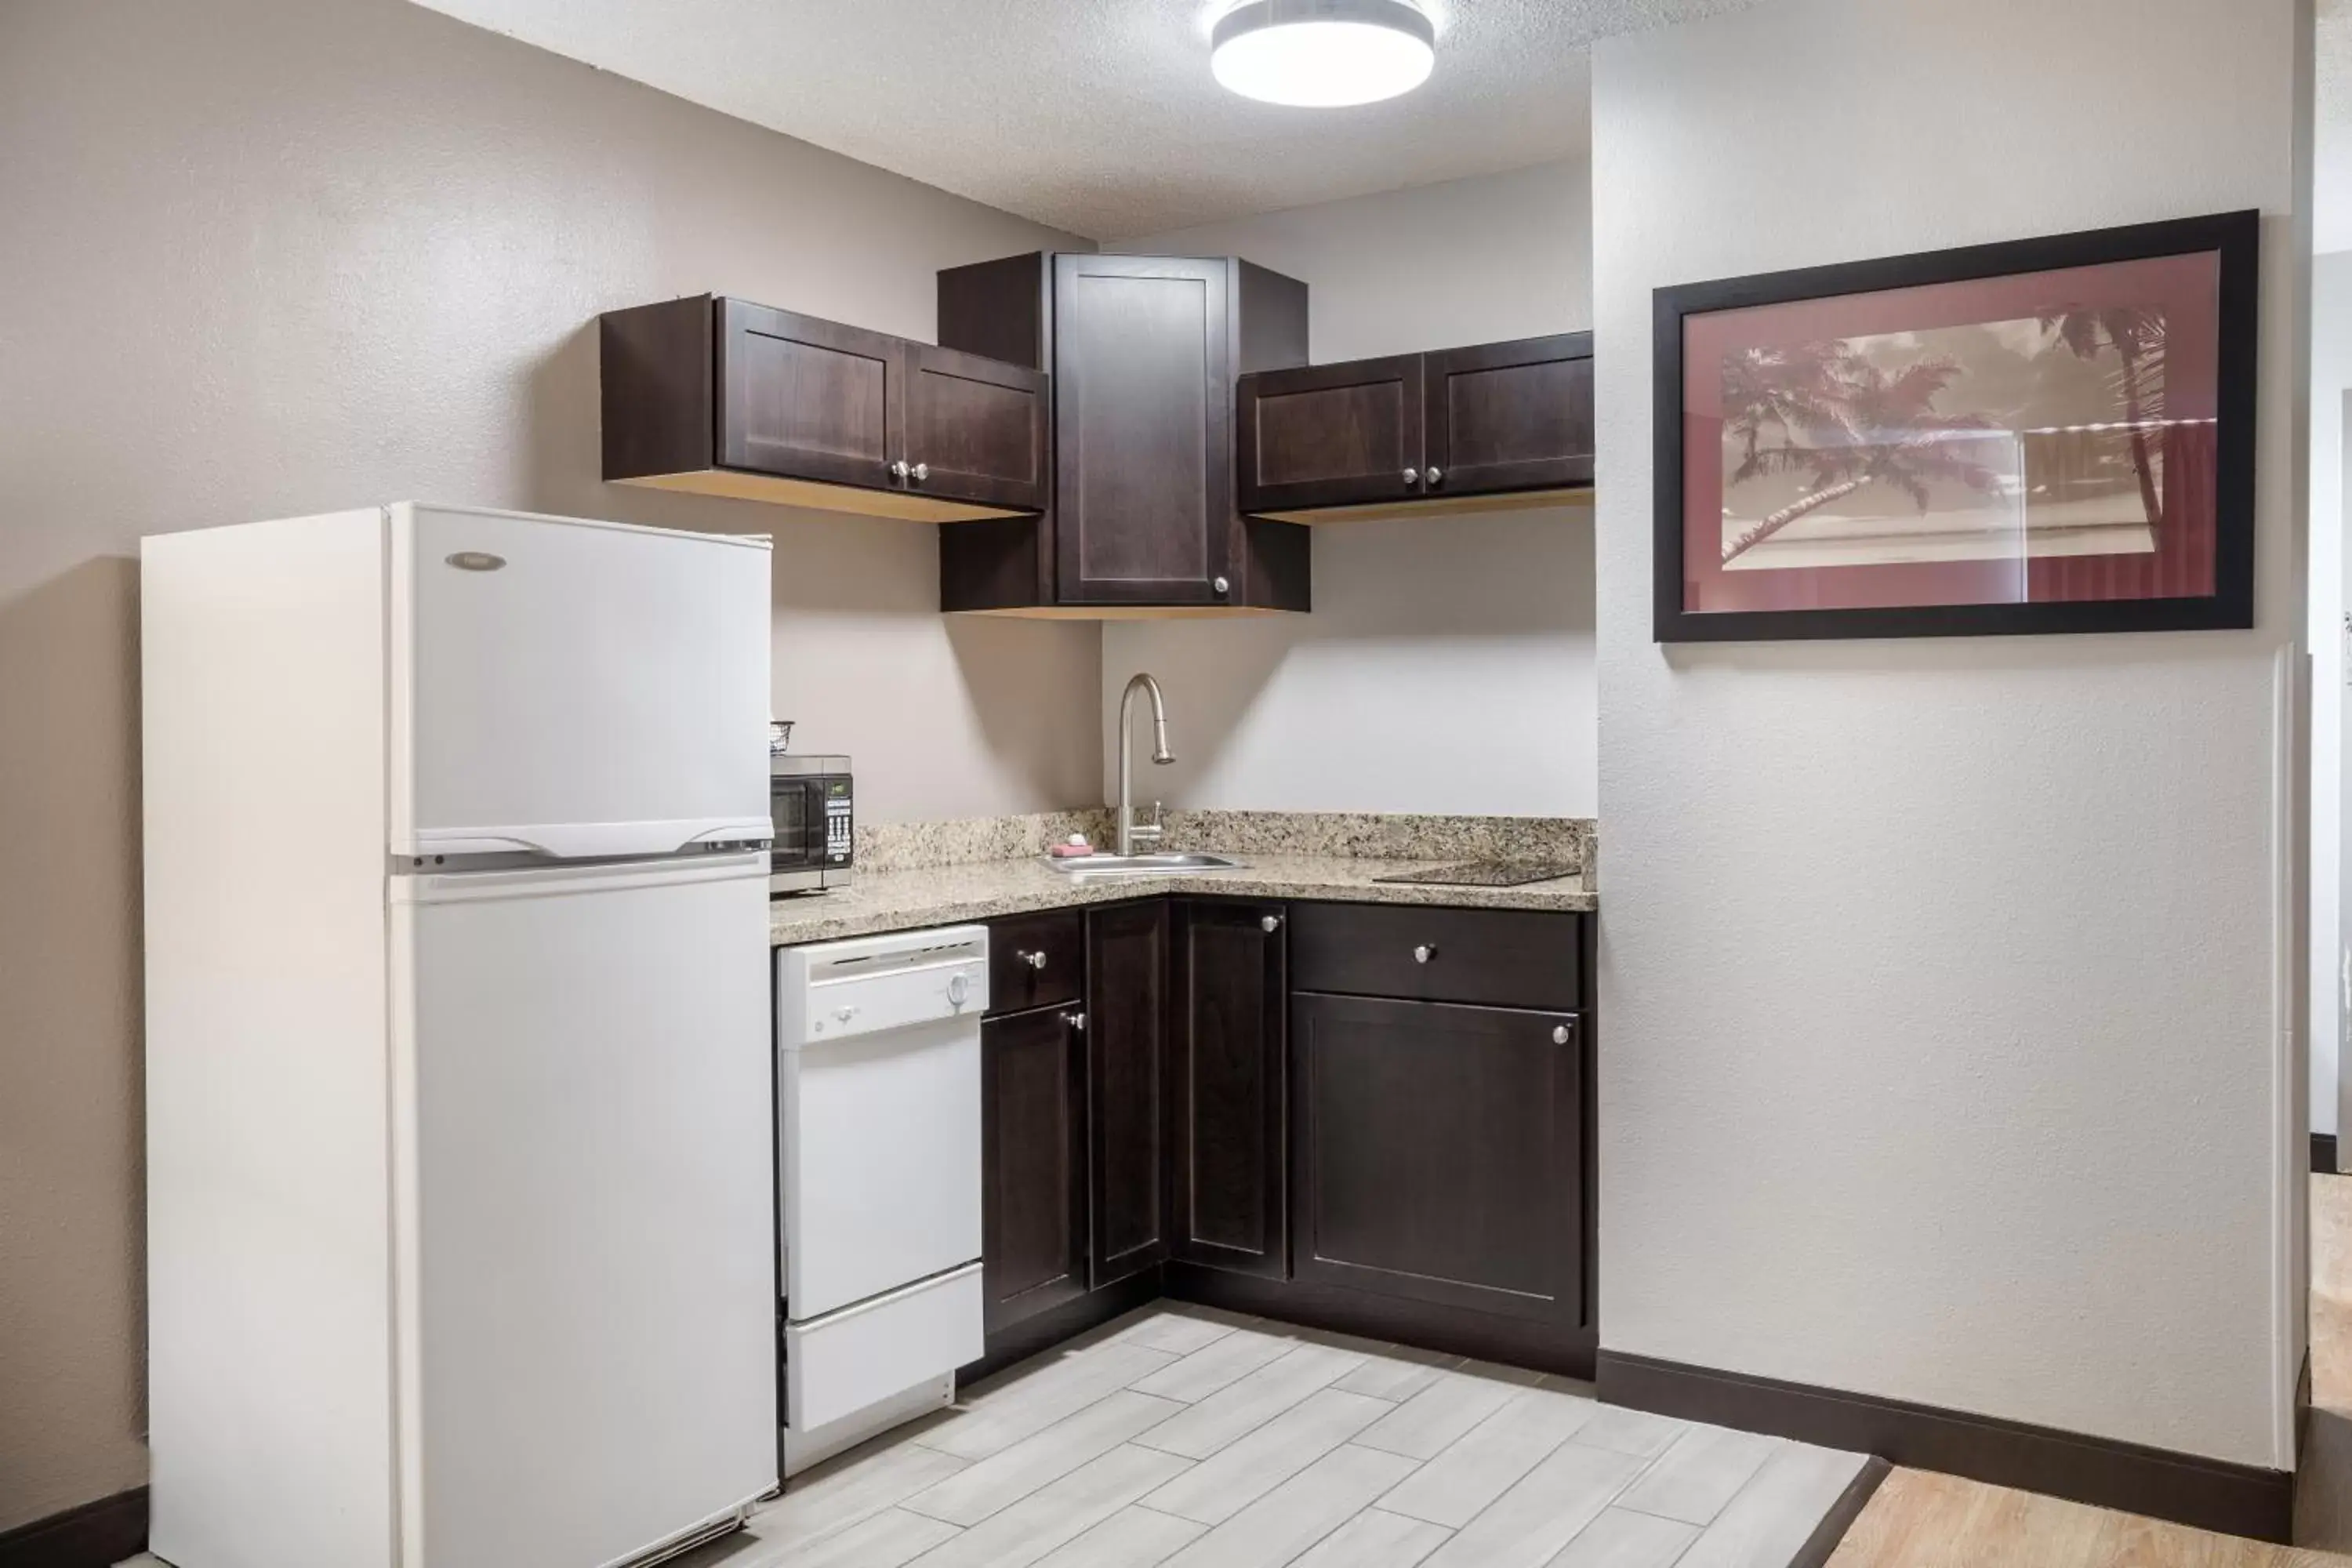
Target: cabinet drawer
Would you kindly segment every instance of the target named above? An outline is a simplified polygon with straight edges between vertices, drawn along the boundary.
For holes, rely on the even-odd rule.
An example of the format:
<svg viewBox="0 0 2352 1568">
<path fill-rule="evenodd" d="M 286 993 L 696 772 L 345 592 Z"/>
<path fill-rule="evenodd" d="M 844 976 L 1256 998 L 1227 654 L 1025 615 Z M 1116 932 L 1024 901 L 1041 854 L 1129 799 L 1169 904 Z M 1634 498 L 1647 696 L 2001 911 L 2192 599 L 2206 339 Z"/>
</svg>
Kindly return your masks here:
<svg viewBox="0 0 2352 1568">
<path fill-rule="evenodd" d="M 1318 903 L 1293 905 L 1289 957 L 1293 987 L 1298 991 L 1456 1002 L 1523 1008 L 1576 1010 L 1584 1005 L 1580 916 L 1574 913 L 1359 904 Z"/>
<path fill-rule="evenodd" d="M 1082 912 L 1074 910 L 1002 919 L 990 924 L 990 997 L 992 1016 L 1076 1001 L 1081 994 L 1085 973 Z"/>
</svg>

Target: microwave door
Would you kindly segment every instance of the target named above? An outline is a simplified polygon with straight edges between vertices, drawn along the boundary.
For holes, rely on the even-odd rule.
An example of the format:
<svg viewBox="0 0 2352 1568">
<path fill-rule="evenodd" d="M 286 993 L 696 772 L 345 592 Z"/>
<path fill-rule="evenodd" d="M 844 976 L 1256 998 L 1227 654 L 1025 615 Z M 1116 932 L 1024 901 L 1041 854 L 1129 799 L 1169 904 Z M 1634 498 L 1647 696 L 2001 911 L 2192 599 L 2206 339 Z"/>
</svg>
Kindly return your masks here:
<svg viewBox="0 0 2352 1568">
<path fill-rule="evenodd" d="M 824 790 L 820 782 L 810 777 L 772 780 L 772 814 L 773 835 L 773 864 L 778 870 L 821 867 L 824 862 L 826 824 Z"/>
</svg>

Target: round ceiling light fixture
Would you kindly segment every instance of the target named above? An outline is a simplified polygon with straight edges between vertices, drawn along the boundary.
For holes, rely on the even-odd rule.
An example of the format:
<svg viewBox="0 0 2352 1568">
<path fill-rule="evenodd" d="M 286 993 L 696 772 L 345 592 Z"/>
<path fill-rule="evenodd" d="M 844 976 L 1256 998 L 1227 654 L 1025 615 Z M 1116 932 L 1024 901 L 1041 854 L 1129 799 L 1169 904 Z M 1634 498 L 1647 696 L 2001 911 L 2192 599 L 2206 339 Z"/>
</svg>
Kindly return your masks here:
<svg viewBox="0 0 2352 1568">
<path fill-rule="evenodd" d="M 1244 97 L 1287 106 L 1320 108 L 1352 106 L 1396 97 L 1423 84 L 1434 66 L 1434 28 L 1428 16 L 1407 0 L 1250 0 L 1221 16 L 1213 28 L 1212 69 L 1221 85 Z"/>
</svg>

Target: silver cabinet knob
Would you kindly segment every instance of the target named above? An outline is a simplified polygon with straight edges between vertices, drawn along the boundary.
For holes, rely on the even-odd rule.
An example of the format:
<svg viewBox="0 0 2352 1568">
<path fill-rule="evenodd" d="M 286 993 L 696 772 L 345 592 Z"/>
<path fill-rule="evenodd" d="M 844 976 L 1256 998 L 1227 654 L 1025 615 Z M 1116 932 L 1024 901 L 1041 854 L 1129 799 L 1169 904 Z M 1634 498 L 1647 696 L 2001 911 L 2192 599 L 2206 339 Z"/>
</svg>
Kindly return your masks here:
<svg viewBox="0 0 2352 1568">
<path fill-rule="evenodd" d="M 1230 590 L 1230 584 L 1227 578 L 1222 575 L 1214 578 L 1212 584 L 1213 592 L 1221 595 L 1228 594 Z"/>
<path fill-rule="evenodd" d="M 1043 971 L 1047 965 L 1047 953 L 1043 951 L 1016 950 L 1014 956 L 1016 961 L 1028 966 L 1036 971 Z"/>
<path fill-rule="evenodd" d="M 1084 1032 L 1087 1026 L 1087 1015 L 1083 1012 L 1071 1012 L 1061 1015 L 1061 1019 L 1067 1027 L 1075 1032 Z"/>
<path fill-rule="evenodd" d="M 1433 486 L 1438 485 L 1442 481 L 1444 475 L 1443 469 L 1435 466 L 1432 466 L 1426 469 L 1424 477 L 1427 484 Z"/>
<path fill-rule="evenodd" d="M 1555 1026 L 1551 1033 L 1551 1039 L 1555 1045 L 1566 1045 L 1570 1037 L 1570 1031 L 1566 1025 Z"/>
<path fill-rule="evenodd" d="M 1270 934 L 1278 930 L 1281 924 L 1281 917 L 1269 914 L 1262 917 L 1260 923 L 1263 931 Z"/>
<path fill-rule="evenodd" d="M 927 480 L 929 476 L 928 464 L 919 462 L 913 465 L 910 474 L 913 480 L 919 482 Z"/>
<path fill-rule="evenodd" d="M 1417 483 L 1421 479 L 1421 471 L 1415 468 L 1406 468 L 1402 472 L 1402 482 L 1408 486 Z"/>
<path fill-rule="evenodd" d="M 1416 963 L 1427 964 L 1436 955 L 1437 950 L 1433 944 L 1423 944 L 1415 947 L 1412 952 Z"/>
<path fill-rule="evenodd" d="M 909 466 L 903 458 L 889 463 L 888 471 L 893 479 L 903 480 L 908 478 L 910 471 Z"/>
</svg>

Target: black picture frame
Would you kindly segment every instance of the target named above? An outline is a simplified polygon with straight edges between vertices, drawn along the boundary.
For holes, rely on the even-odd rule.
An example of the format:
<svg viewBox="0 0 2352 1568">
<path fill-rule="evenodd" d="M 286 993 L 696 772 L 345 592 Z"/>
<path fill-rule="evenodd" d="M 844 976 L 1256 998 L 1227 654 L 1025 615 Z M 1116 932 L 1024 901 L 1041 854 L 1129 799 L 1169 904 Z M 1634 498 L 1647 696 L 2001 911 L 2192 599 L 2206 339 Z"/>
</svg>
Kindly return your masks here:
<svg viewBox="0 0 2352 1568">
<path fill-rule="evenodd" d="M 1660 288 L 1654 294 L 1654 640 L 1663 643 L 2245 629 L 2254 626 L 2255 459 L 2259 319 L 2261 214 L 2247 210 Z M 1685 608 L 1685 320 L 1709 312 L 2205 252 L 2219 257 L 2215 592 L 2207 596 L 1775 610 L 1690 611 Z"/>
</svg>

